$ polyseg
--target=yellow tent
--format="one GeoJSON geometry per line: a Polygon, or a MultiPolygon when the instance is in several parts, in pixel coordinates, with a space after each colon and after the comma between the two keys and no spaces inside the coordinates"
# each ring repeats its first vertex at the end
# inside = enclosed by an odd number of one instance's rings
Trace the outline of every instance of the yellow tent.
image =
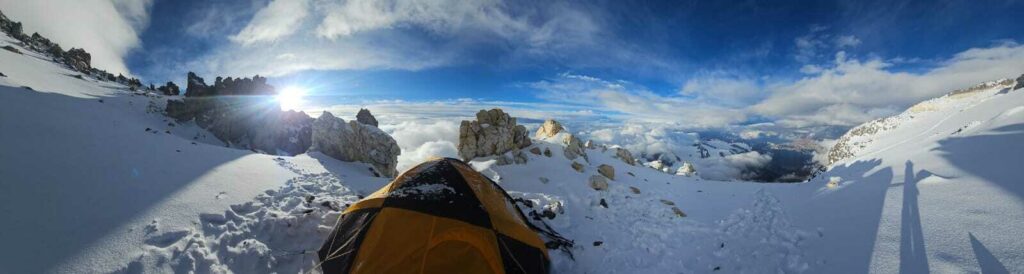
{"type": "Polygon", "coordinates": [[[332,233],[320,250],[321,268],[324,273],[547,273],[550,264],[544,241],[531,228],[510,198],[498,185],[459,160],[446,158],[427,161],[404,173],[376,192],[346,209],[332,233]]]}

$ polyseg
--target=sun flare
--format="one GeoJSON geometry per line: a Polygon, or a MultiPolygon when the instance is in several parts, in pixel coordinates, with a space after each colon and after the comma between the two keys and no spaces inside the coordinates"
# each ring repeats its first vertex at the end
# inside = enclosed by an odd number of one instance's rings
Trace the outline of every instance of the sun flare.
{"type": "Polygon", "coordinates": [[[281,110],[299,110],[299,108],[303,106],[304,101],[304,97],[306,94],[306,90],[303,88],[294,86],[286,87],[279,92],[277,96],[277,100],[280,104],[281,110]]]}

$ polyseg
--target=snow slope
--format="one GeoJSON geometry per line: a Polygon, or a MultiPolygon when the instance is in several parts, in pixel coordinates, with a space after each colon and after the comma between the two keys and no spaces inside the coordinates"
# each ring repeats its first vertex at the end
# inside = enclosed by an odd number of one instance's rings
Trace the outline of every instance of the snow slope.
{"type": "MultiPolygon", "coordinates": [[[[528,163],[498,166],[493,159],[477,159],[471,164],[518,197],[527,198],[544,221],[575,242],[572,259],[564,252],[551,250],[556,273],[891,273],[896,271],[959,273],[999,270],[1024,273],[1024,208],[1016,172],[1024,158],[1024,92],[993,88],[932,100],[927,107],[915,107],[897,118],[900,124],[865,138],[858,150],[809,182],[798,184],[771,184],[709,181],[696,177],[676,176],[639,165],[627,165],[602,148],[588,149],[582,172],[573,170],[559,143],[537,140],[535,146],[553,151],[550,157],[528,153],[528,163]],[[616,169],[607,191],[592,190],[587,182],[602,163],[616,169]]],[[[386,179],[372,177],[366,164],[340,162],[316,153],[284,158],[228,148],[191,124],[174,124],[158,112],[166,98],[87,77],[78,80],[73,72],[24,49],[24,56],[0,50],[0,105],[0,217],[6,230],[0,234],[0,273],[94,273],[117,272],[280,273],[315,272],[315,251],[332,227],[340,210],[386,183],[386,179]]],[[[0,47],[14,42],[8,38],[0,38],[0,47]]]]}

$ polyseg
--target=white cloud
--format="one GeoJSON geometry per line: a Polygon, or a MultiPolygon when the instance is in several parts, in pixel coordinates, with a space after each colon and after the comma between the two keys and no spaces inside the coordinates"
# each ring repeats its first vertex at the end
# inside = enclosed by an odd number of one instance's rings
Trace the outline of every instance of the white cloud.
{"type": "Polygon", "coordinates": [[[310,9],[308,0],[274,0],[265,7],[257,12],[247,26],[235,35],[230,37],[232,41],[246,45],[258,42],[271,42],[294,33],[308,14],[310,9]]]}
{"type": "Polygon", "coordinates": [[[992,47],[970,49],[957,54],[947,60],[941,61],[937,67],[922,73],[894,71],[890,63],[877,58],[864,60],[848,59],[843,52],[837,53],[833,64],[816,75],[793,82],[775,86],[770,90],[771,96],[749,109],[755,113],[777,118],[780,123],[788,126],[835,125],[853,126],[871,119],[895,113],[917,102],[942,95],[956,89],[972,86],[987,81],[1018,76],[1024,72],[1024,46],[1013,43],[1003,43],[992,47]]]}
{"type": "Polygon", "coordinates": [[[403,121],[393,124],[382,124],[381,129],[388,133],[395,139],[402,151],[399,157],[398,169],[400,172],[433,157],[457,157],[457,147],[459,132],[459,126],[457,118],[450,120],[422,121],[403,121]]]}
{"type": "Polygon", "coordinates": [[[857,46],[861,44],[861,40],[855,36],[851,35],[842,35],[836,37],[834,42],[835,42],[836,47],[840,48],[849,47],[853,47],[857,46]]]}
{"type": "Polygon", "coordinates": [[[741,107],[754,103],[762,98],[764,94],[762,89],[756,80],[737,76],[733,76],[722,73],[712,73],[708,75],[701,75],[688,80],[682,87],[681,92],[683,95],[694,96],[696,100],[706,103],[734,107],[741,107]]]}
{"type": "Polygon", "coordinates": [[[609,81],[587,76],[570,74],[566,73],[555,78],[530,84],[535,88],[542,91],[538,96],[548,101],[584,107],[597,111],[612,111],[622,114],[620,118],[642,121],[667,123],[691,127],[711,127],[722,126],[742,121],[747,118],[742,111],[718,105],[704,103],[680,96],[664,96],[656,94],[643,87],[624,81],[609,81]]]}
{"type": "Polygon", "coordinates": [[[141,44],[137,34],[148,25],[149,18],[148,13],[152,4],[152,0],[60,0],[46,1],[0,0],[0,8],[11,20],[23,22],[26,33],[37,32],[68,49],[72,47],[82,48],[91,53],[93,66],[115,73],[130,74],[122,59],[127,53],[141,44]]]}
{"type": "Polygon", "coordinates": [[[697,167],[697,173],[704,179],[729,181],[728,180],[742,179],[750,177],[750,172],[763,167],[770,163],[772,159],[772,156],[754,151],[744,153],[731,155],[723,157],[717,157],[707,158],[705,164],[697,167]]]}

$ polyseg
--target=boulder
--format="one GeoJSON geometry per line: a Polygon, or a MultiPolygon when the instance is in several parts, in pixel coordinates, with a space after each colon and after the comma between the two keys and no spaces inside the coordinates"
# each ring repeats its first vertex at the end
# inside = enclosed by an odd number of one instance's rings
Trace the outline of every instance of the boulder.
{"type": "Polygon", "coordinates": [[[634,194],[639,194],[641,193],[640,189],[632,186],[630,186],[630,191],[634,194]]]}
{"type": "Polygon", "coordinates": [[[571,163],[571,167],[578,172],[583,172],[584,166],[581,164],[574,161],[571,163]]]}
{"type": "Polygon", "coordinates": [[[615,157],[630,165],[635,165],[636,161],[632,154],[629,150],[622,148],[614,148],[616,149],[616,153],[615,157]]]}
{"type": "Polygon", "coordinates": [[[356,116],[356,120],[360,123],[373,126],[378,128],[378,122],[368,109],[361,108],[358,112],[356,116]]]}
{"type": "Polygon", "coordinates": [[[571,134],[566,134],[563,140],[563,144],[565,144],[564,153],[565,157],[570,160],[573,160],[579,157],[583,157],[584,159],[588,161],[586,152],[580,139],[571,134]]]}
{"type": "Polygon", "coordinates": [[[544,152],[543,150],[543,155],[547,157],[551,157],[552,155],[552,154],[549,148],[545,148],[544,152]]]}
{"type": "Polygon", "coordinates": [[[386,133],[375,127],[354,121],[347,122],[334,116],[329,112],[325,112],[314,121],[312,127],[312,145],[311,150],[319,151],[328,156],[343,161],[362,162],[370,164],[381,174],[387,177],[393,177],[397,175],[397,158],[401,151],[395,140],[386,133]]]}
{"type": "Polygon", "coordinates": [[[539,147],[534,147],[530,149],[529,152],[536,155],[541,155],[541,151],[539,147]]]}
{"type": "Polygon", "coordinates": [[[609,185],[606,178],[602,176],[598,175],[592,175],[588,180],[589,186],[594,189],[599,191],[606,190],[608,189],[609,185]]]}
{"type": "Polygon", "coordinates": [[[538,178],[542,183],[546,184],[550,182],[550,179],[549,179],[545,177],[540,177],[538,178]]]}
{"type": "Polygon", "coordinates": [[[611,166],[606,164],[601,164],[598,168],[598,173],[608,178],[609,179],[614,180],[615,178],[615,174],[614,167],[611,166]]]}
{"type": "Polygon", "coordinates": [[[458,151],[460,157],[465,160],[469,160],[473,158],[503,154],[514,149],[519,149],[530,145],[531,143],[525,127],[516,123],[516,119],[496,108],[489,110],[482,110],[477,113],[475,121],[461,121],[458,151]]]}
{"type": "Polygon", "coordinates": [[[676,175],[689,176],[693,176],[696,172],[696,171],[692,164],[688,162],[684,162],[676,171],[676,175]]]}
{"type": "Polygon", "coordinates": [[[521,152],[523,151],[515,148],[512,152],[513,159],[515,164],[525,164],[528,162],[528,158],[525,153],[521,152]]]}
{"type": "Polygon", "coordinates": [[[584,144],[584,148],[590,149],[594,149],[595,147],[595,145],[593,141],[591,140],[587,140],[584,144]]]}
{"type": "Polygon", "coordinates": [[[563,126],[558,122],[552,119],[547,119],[537,131],[534,137],[538,139],[543,139],[552,137],[564,130],[563,126]]]}

